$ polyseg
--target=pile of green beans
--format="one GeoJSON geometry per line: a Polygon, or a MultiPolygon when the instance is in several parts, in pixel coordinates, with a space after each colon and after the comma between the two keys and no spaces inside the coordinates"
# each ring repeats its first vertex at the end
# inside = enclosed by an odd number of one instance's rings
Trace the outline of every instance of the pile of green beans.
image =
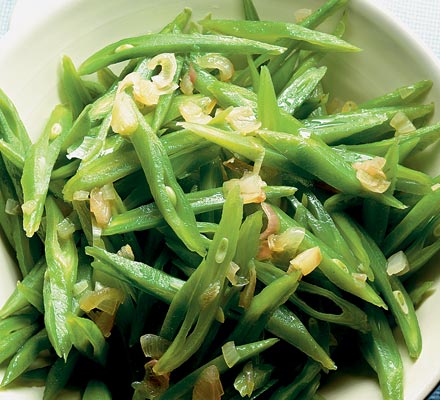
{"type": "Polygon", "coordinates": [[[64,102],[55,106],[39,139],[32,144],[11,100],[0,89],[0,222],[6,242],[15,256],[21,279],[0,311],[0,361],[5,367],[0,390],[22,384],[45,384],[43,400],[56,399],[65,389],[78,391],[84,399],[284,399],[322,399],[318,389],[343,364],[364,361],[363,368],[376,376],[384,399],[400,400],[404,395],[402,350],[416,361],[422,351],[422,339],[415,309],[429,293],[431,282],[421,281],[418,272],[440,250],[440,179],[408,166],[406,161],[436,141],[440,135],[440,124],[428,123],[434,105],[419,102],[433,83],[428,80],[408,84],[357,105],[354,98],[335,108],[337,93],[326,93],[326,53],[361,51],[344,40],[346,0],[329,0],[298,22],[273,22],[262,19],[251,0],[243,0],[243,20],[221,20],[211,17],[194,22],[191,10],[185,9],[159,32],[123,39],[96,52],[77,67],[69,57],[63,56],[60,84],[64,102]],[[165,57],[175,60],[175,70],[164,88],[157,83],[170,72],[165,57]],[[334,31],[323,33],[318,28],[330,18],[334,31]],[[393,335],[399,330],[407,348],[399,348],[393,335]],[[139,98],[158,95],[151,104],[139,98]],[[390,269],[397,258],[401,263],[394,272],[390,269]]]}

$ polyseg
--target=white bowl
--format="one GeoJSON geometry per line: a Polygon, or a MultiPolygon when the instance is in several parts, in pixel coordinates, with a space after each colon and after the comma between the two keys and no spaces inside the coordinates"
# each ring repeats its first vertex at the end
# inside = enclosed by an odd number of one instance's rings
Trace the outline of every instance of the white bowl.
{"type": "MultiPolygon", "coordinates": [[[[93,1],[81,0],[68,0],[59,3],[54,11],[45,10],[45,15],[30,27],[22,26],[9,34],[0,43],[0,86],[14,101],[32,137],[37,138],[53,105],[58,102],[57,75],[61,55],[68,54],[78,64],[97,49],[120,38],[158,30],[185,6],[190,6],[199,18],[211,11],[216,17],[241,16],[240,0],[151,0],[147,2],[118,0],[93,1]]],[[[401,25],[376,6],[371,1],[351,0],[346,39],[364,49],[363,53],[333,56],[329,58],[330,67],[327,81],[332,93],[338,93],[339,97],[361,101],[395,88],[422,79],[432,79],[435,84],[427,99],[440,104],[440,65],[437,59],[401,25]]],[[[403,350],[405,369],[405,400],[423,400],[440,380],[440,339],[440,319],[435,317],[440,303],[440,280],[439,271],[429,267],[425,274],[435,281],[436,292],[422,304],[418,312],[424,342],[422,354],[416,362],[412,362],[403,350]]],[[[374,378],[345,373],[334,377],[321,391],[329,400],[373,400],[382,398],[374,378]]],[[[294,8],[312,8],[324,1],[310,0],[300,0],[293,2],[286,0],[255,0],[260,15],[267,19],[293,19],[294,8]]],[[[1,275],[0,288],[0,305],[4,302],[13,289],[18,277],[13,261],[0,242],[1,275]]],[[[14,388],[0,392],[0,399],[41,399],[42,388],[14,388]]],[[[431,174],[438,174],[440,170],[440,158],[433,153],[419,161],[425,163],[425,170],[431,174]]],[[[439,120],[437,112],[433,120],[439,120]]]]}

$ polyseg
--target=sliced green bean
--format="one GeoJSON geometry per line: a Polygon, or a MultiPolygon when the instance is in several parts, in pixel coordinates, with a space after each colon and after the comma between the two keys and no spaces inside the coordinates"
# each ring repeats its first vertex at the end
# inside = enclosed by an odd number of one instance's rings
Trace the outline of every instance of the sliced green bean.
{"type": "Polygon", "coordinates": [[[239,230],[242,218],[242,201],[239,194],[239,188],[235,187],[228,195],[224,204],[222,218],[206,257],[174,297],[161,328],[161,336],[173,341],[169,347],[154,367],[154,371],[159,374],[173,370],[193,355],[201,344],[214,320],[225,289],[226,274],[236,250],[239,230]],[[206,299],[206,304],[200,304],[201,298],[217,287],[216,292],[206,299]]]}
{"type": "MultiPolygon", "coordinates": [[[[179,382],[169,388],[164,394],[159,397],[160,400],[172,400],[185,395],[193,386],[201,372],[207,367],[214,364],[217,368],[220,374],[226,372],[229,368],[224,359],[223,354],[213,359],[189,374],[179,382]]],[[[268,349],[277,343],[279,340],[275,338],[271,338],[252,343],[251,343],[235,347],[239,357],[236,363],[242,363],[268,349]]]]}
{"type": "MultiPolygon", "coordinates": [[[[164,224],[164,220],[158,208],[155,203],[150,203],[114,217],[102,232],[103,235],[111,235],[120,233],[150,229],[164,224]]],[[[185,195],[196,215],[202,213],[222,209],[225,199],[222,188],[213,189],[189,193],[185,195]]],[[[273,186],[267,186],[265,189],[267,199],[273,199],[292,195],[297,189],[293,187],[283,186],[279,187],[273,186]]]]}
{"type": "Polygon", "coordinates": [[[63,221],[63,216],[54,199],[49,196],[46,200],[46,254],[47,270],[44,277],[43,294],[45,314],[44,315],[45,324],[49,338],[58,356],[62,357],[66,360],[72,345],[67,323],[67,318],[69,314],[73,309],[73,286],[76,282],[78,259],[76,244],[73,237],[63,238],[59,237],[57,227],[59,222],[63,221]]]}
{"type": "Polygon", "coordinates": [[[93,400],[97,399],[104,400],[111,400],[112,396],[110,391],[106,385],[103,382],[95,380],[90,380],[87,385],[82,397],[82,400],[93,400]]]}
{"type": "Polygon", "coordinates": [[[50,177],[61,147],[62,140],[71,127],[72,119],[70,110],[64,106],[59,105],[53,111],[40,138],[29,150],[23,169],[23,174],[21,180],[24,198],[23,208],[23,227],[28,237],[32,237],[39,228],[49,185],[50,177]]]}
{"type": "Polygon", "coordinates": [[[103,48],[85,60],[79,67],[78,72],[82,75],[90,74],[102,68],[118,62],[134,58],[152,56],[162,53],[212,52],[223,52],[231,54],[260,54],[264,53],[275,54],[279,54],[283,52],[284,48],[256,41],[229,36],[190,34],[184,35],[173,33],[158,33],[129,38],[118,41],[103,48]]]}
{"type": "Polygon", "coordinates": [[[331,52],[332,51],[356,52],[360,49],[332,35],[331,35],[308,29],[296,24],[270,21],[250,21],[220,20],[211,19],[207,20],[203,20],[199,22],[205,29],[223,34],[236,36],[254,40],[258,40],[270,43],[275,43],[280,39],[285,38],[299,41],[306,42],[309,48],[314,50],[331,52]]]}
{"type": "Polygon", "coordinates": [[[397,345],[385,314],[381,311],[366,304],[365,309],[368,316],[369,324],[371,329],[370,332],[360,335],[361,339],[361,350],[366,359],[375,371],[378,377],[382,393],[384,400],[396,400],[403,399],[403,363],[397,345]]]}
{"type": "Polygon", "coordinates": [[[40,352],[50,348],[51,346],[45,329],[43,329],[28,340],[26,342],[16,353],[9,363],[2,380],[0,387],[4,387],[19,377],[23,372],[29,368],[31,364],[35,361],[40,352]]]}

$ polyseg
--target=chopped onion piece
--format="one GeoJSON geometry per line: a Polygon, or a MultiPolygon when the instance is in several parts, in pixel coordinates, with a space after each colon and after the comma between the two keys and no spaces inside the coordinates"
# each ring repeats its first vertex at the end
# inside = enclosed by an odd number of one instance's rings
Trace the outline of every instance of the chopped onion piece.
{"type": "Polygon", "coordinates": [[[135,388],[136,392],[142,394],[142,398],[149,399],[154,399],[161,396],[164,392],[165,393],[169,386],[170,374],[157,375],[154,371],[154,367],[157,363],[157,359],[153,359],[146,363],[144,367],[145,369],[145,374],[144,379],[140,382],[136,382],[132,385],[135,388]]]}
{"type": "Polygon", "coordinates": [[[247,279],[241,276],[238,276],[237,273],[240,269],[239,264],[238,266],[235,262],[231,261],[228,269],[226,273],[226,277],[231,284],[235,287],[240,287],[244,286],[248,283],[247,279]]]}
{"type": "Polygon", "coordinates": [[[235,344],[233,341],[229,341],[222,346],[222,352],[225,362],[229,368],[231,368],[238,362],[240,358],[235,346],[235,344]]]}
{"type": "Polygon", "coordinates": [[[255,388],[254,372],[252,360],[245,364],[245,365],[241,371],[237,376],[234,382],[235,389],[239,392],[242,397],[251,396],[255,388]]]}
{"type": "Polygon", "coordinates": [[[374,157],[374,158],[360,162],[353,163],[352,165],[356,172],[356,176],[359,181],[364,188],[372,192],[377,193],[384,193],[390,186],[391,182],[387,180],[382,168],[386,165],[386,160],[382,157],[374,157]]]}
{"type": "Polygon", "coordinates": [[[67,239],[73,235],[73,234],[76,230],[75,224],[68,218],[64,218],[62,221],[57,224],[57,232],[59,237],[63,239],[67,239]]]}
{"type": "Polygon", "coordinates": [[[180,89],[183,94],[188,96],[193,94],[194,90],[194,84],[192,80],[189,72],[188,72],[184,74],[180,80],[180,86],[179,84],[180,89]]]}
{"type": "Polygon", "coordinates": [[[280,228],[280,221],[277,215],[269,204],[262,202],[261,205],[262,209],[266,216],[267,220],[266,228],[260,235],[260,240],[263,240],[269,237],[269,235],[273,234],[278,232],[280,228]]]}
{"type": "Polygon", "coordinates": [[[268,237],[268,245],[270,250],[274,252],[283,252],[287,250],[291,253],[296,252],[301,244],[305,236],[305,229],[301,227],[292,227],[287,229],[279,235],[273,234],[268,237]]]}
{"type": "Polygon", "coordinates": [[[82,310],[86,312],[90,312],[94,309],[100,310],[111,315],[115,314],[120,304],[123,303],[125,296],[123,292],[119,289],[107,287],[97,290],[91,291],[82,296],[79,301],[79,305],[82,310]]]}
{"type": "Polygon", "coordinates": [[[90,193],[88,191],[80,190],[79,191],[75,191],[73,194],[73,200],[76,201],[85,201],[89,199],[89,197],[90,193]]]}
{"type": "Polygon", "coordinates": [[[232,63],[229,59],[225,57],[220,54],[214,53],[210,53],[204,55],[197,58],[197,64],[202,68],[213,69],[217,69],[219,72],[219,76],[221,81],[228,81],[232,78],[234,71],[234,67],[232,63]]]}
{"type": "Polygon", "coordinates": [[[155,359],[159,359],[165,352],[168,348],[170,346],[171,342],[160,336],[152,334],[146,334],[140,337],[140,343],[145,356],[151,358],[155,359]]]}
{"type": "Polygon", "coordinates": [[[15,199],[9,198],[8,198],[5,204],[5,213],[9,215],[17,215],[21,214],[21,210],[20,205],[15,199]]]}
{"type": "Polygon", "coordinates": [[[312,10],[307,8],[303,8],[296,10],[294,14],[296,23],[299,23],[303,21],[307,18],[312,14],[312,10]]]}
{"type": "Polygon", "coordinates": [[[102,188],[93,188],[90,194],[90,210],[94,215],[96,219],[97,224],[101,227],[103,227],[107,225],[112,215],[111,204],[110,200],[105,200],[103,193],[102,188]]]}
{"type": "Polygon", "coordinates": [[[21,208],[23,213],[26,214],[31,214],[35,211],[37,204],[36,200],[29,200],[22,204],[21,208]]]}
{"type": "Polygon", "coordinates": [[[129,95],[122,91],[116,94],[114,103],[112,111],[111,124],[112,130],[116,133],[123,135],[129,135],[135,131],[138,127],[138,121],[136,111],[134,108],[134,104],[129,95]]]}
{"type": "Polygon", "coordinates": [[[114,188],[112,184],[106,184],[101,188],[103,199],[107,201],[115,200],[116,198],[116,193],[114,188]]]}
{"type": "Polygon", "coordinates": [[[262,203],[266,198],[266,194],[263,188],[267,186],[266,182],[263,181],[259,175],[252,172],[245,172],[242,178],[238,179],[231,179],[223,184],[223,189],[226,195],[238,184],[240,188],[240,194],[243,200],[243,204],[256,203],[262,203]]]}
{"type": "Polygon", "coordinates": [[[179,105],[179,109],[180,113],[186,122],[190,122],[202,124],[206,124],[210,122],[212,118],[201,106],[192,100],[188,100],[179,105]]]}
{"type": "Polygon", "coordinates": [[[220,379],[219,371],[215,365],[210,365],[202,371],[197,380],[194,386],[192,394],[192,400],[220,400],[224,393],[222,385],[220,379]]]}
{"type": "Polygon", "coordinates": [[[178,86],[172,82],[176,74],[177,70],[177,62],[174,53],[162,53],[154,57],[147,63],[147,67],[151,70],[153,70],[159,65],[161,66],[161,70],[159,74],[152,77],[152,80],[155,84],[157,88],[162,89],[168,89],[173,88],[174,91],[178,86]]]}
{"type": "Polygon", "coordinates": [[[295,270],[300,270],[303,275],[307,275],[311,273],[320,263],[322,259],[320,248],[317,245],[316,247],[310,248],[304,251],[299,254],[293,259],[290,262],[289,268],[287,272],[289,273],[295,270]]]}
{"type": "Polygon", "coordinates": [[[261,122],[257,120],[257,119],[251,107],[247,106],[241,106],[232,108],[225,118],[225,119],[233,129],[241,133],[246,134],[254,132],[258,130],[261,126],[261,122]]]}
{"type": "Polygon", "coordinates": [[[129,244],[125,244],[127,245],[122,246],[120,250],[116,253],[120,256],[133,261],[135,260],[135,257],[132,249],[130,245],[129,244]]]}
{"type": "Polygon", "coordinates": [[[413,87],[402,87],[404,88],[399,88],[398,91],[401,98],[401,99],[405,99],[410,96],[415,92],[415,88],[413,87]]]}
{"type": "Polygon", "coordinates": [[[253,298],[256,286],[257,279],[255,266],[254,268],[253,264],[249,269],[248,279],[248,283],[240,293],[239,306],[245,309],[248,309],[253,298]]]}
{"type": "Polygon", "coordinates": [[[431,186],[431,190],[434,191],[438,190],[440,187],[440,183],[437,183],[431,186]]]}
{"type": "Polygon", "coordinates": [[[88,313],[88,315],[95,323],[98,327],[102,333],[104,337],[108,338],[111,334],[112,328],[113,328],[115,319],[115,315],[113,315],[97,310],[99,311],[92,311],[88,313]]]}
{"type": "Polygon", "coordinates": [[[84,293],[85,291],[89,289],[89,284],[87,280],[85,279],[83,279],[74,284],[73,289],[73,294],[74,296],[78,296],[84,293]]]}
{"type": "Polygon", "coordinates": [[[390,256],[387,261],[387,274],[390,276],[395,275],[399,276],[405,274],[409,269],[409,262],[404,252],[400,251],[390,256]]]}
{"type": "Polygon", "coordinates": [[[391,120],[390,122],[390,126],[394,128],[396,131],[396,135],[405,134],[413,132],[417,129],[415,127],[413,124],[406,114],[401,111],[398,111],[391,120]]]}
{"type": "Polygon", "coordinates": [[[220,292],[221,286],[219,280],[214,283],[209,285],[207,289],[201,294],[199,300],[200,306],[202,310],[206,308],[210,303],[212,303],[219,294],[220,292]]]}
{"type": "Polygon", "coordinates": [[[342,107],[341,112],[348,112],[353,111],[358,109],[358,108],[357,104],[353,101],[346,101],[342,107]]]}

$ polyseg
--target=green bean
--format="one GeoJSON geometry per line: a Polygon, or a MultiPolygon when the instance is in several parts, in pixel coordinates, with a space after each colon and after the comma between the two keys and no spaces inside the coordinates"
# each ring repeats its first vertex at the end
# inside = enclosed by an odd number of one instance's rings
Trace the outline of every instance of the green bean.
{"type": "Polygon", "coordinates": [[[278,130],[280,123],[280,117],[276,95],[269,70],[266,66],[262,66],[260,72],[258,83],[257,102],[257,110],[258,118],[261,122],[261,128],[264,129],[278,130]]]}
{"type": "Polygon", "coordinates": [[[143,169],[152,194],[157,206],[163,217],[169,225],[184,242],[190,250],[195,251],[202,255],[206,252],[205,245],[197,231],[194,213],[180,186],[177,182],[175,177],[168,157],[163,146],[158,138],[140,114],[138,117],[139,127],[130,137],[143,169]]]}
{"type": "Polygon", "coordinates": [[[362,244],[352,225],[350,220],[348,220],[345,214],[341,212],[330,212],[332,218],[341,234],[344,238],[356,256],[361,262],[360,267],[363,273],[365,273],[370,281],[374,281],[374,274],[370,266],[370,261],[369,257],[362,244]]]}
{"type": "Polygon", "coordinates": [[[359,51],[359,48],[348,43],[331,35],[308,29],[296,24],[270,21],[247,21],[221,20],[210,19],[198,22],[207,30],[212,31],[222,34],[231,35],[253,40],[258,40],[270,43],[275,43],[280,39],[285,38],[305,42],[305,47],[319,51],[325,51],[329,52],[333,51],[354,52],[359,51]]]}
{"type": "Polygon", "coordinates": [[[4,319],[0,323],[0,331],[1,335],[0,344],[0,363],[2,363],[15,354],[27,341],[39,328],[39,324],[35,322],[36,316],[32,314],[28,316],[15,316],[4,319]]]}
{"type": "Polygon", "coordinates": [[[73,286],[76,281],[78,259],[78,255],[75,242],[73,237],[63,238],[59,237],[57,229],[58,223],[63,220],[63,216],[54,199],[49,196],[46,200],[46,254],[47,270],[44,277],[43,294],[45,314],[44,315],[45,324],[49,338],[58,356],[62,357],[66,360],[72,345],[71,339],[67,325],[67,319],[68,315],[73,309],[73,286]]]}
{"type": "Polygon", "coordinates": [[[264,165],[290,172],[293,174],[301,176],[307,175],[301,168],[292,164],[285,156],[274,150],[256,137],[237,135],[232,135],[227,131],[212,126],[186,122],[181,125],[195,134],[231,151],[239,154],[255,162],[262,160],[264,165]]]}
{"type": "Polygon", "coordinates": [[[316,341],[307,330],[307,329],[301,321],[291,310],[286,307],[282,306],[273,313],[266,326],[266,330],[274,334],[281,339],[295,347],[299,348],[303,352],[316,361],[320,363],[323,367],[331,370],[335,370],[336,366],[333,361],[324,350],[316,341]]]}
{"type": "Polygon", "coordinates": [[[82,400],[93,400],[97,399],[104,400],[111,400],[112,398],[111,393],[107,386],[103,382],[95,380],[90,380],[87,385],[82,397],[82,400]]]}
{"type": "MultiPolygon", "coordinates": [[[[411,145],[414,141],[414,145],[412,148],[412,153],[423,150],[429,145],[435,142],[440,137],[440,124],[435,124],[433,125],[420,128],[413,132],[388,139],[385,139],[371,143],[348,145],[341,146],[351,151],[379,156],[384,156],[390,147],[394,142],[398,143],[399,147],[403,147],[409,143],[411,145]]],[[[404,159],[401,155],[400,162],[404,159]]]]}
{"type": "Polygon", "coordinates": [[[101,331],[94,322],[87,318],[82,318],[71,314],[66,318],[67,325],[72,343],[79,352],[92,359],[98,361],[101,365],[105,365],[106,360],[108,343],[106,341],[101,331]]]}
{"type": "Polygon", "coordinates": [[[172,33],[161,33],[157,34],[149,34],[141,36],[124,39],[109,45],[98,51],[83,62],[77,71],[82,75],[90,74],[102,68],[121,61],[141,57],[153,56],[160,53],[217,52],[225,52],[231,54],[259,54],[263,53],[275,54],[279,54],[285,50],[281,47],[272,45],[256,41],[233,37],[229,36],[192,34],[184,35],[172,33]]]}
{"type": "MultiPolygon", "coordinates": [[[[164,225],[164,220],[158,208],[155,203],[151,203],[115,216],[103,230],[101,235],[110,235],[132,231],[138,231],[152,228],[164,225]]],[[[225,199],[222,188],[213,189],[189,193],[185,195],[189,202],[195,214],[222,209],[225,199]]],[[[278,198],[292,195],[297,190],[293,187],[273,187],[269,186],[265,188],[265,192],[268,199],[278,198]]]]}
{"type": "MultiPolygon", "coordinates": [[[[146,264],[129,260],[101,249],[94,247],[86,247],[86,254],[93,256],[95,260],[92,264],[93,268],[101,270],[106,273],[119,278],[125,282],[132,285],[145,292],[169,304],[172,300],[173,296],[180,290],[184,283],[183,281],[167,274],[162,271],[147,266],[146,264]]],[[[270,317],[266,327],[268,331],[281,338],[296,347],[321,363],[328,369],[335,369],[335,365],[325,354],[311,337],[307,330],[301,322],[298,317],[285,307],[281,307],[270,317]]]]}
{"type": "Polygon", "coordinates": [[[256,21],[260,21],[260,18],[254,4],[252,0],[243,0],[242,3],[244,13],[246,21],[247,20],[256,21]]]}
{"type": "Polygon", "coordinates": [[[398,112],[404,113],[411,121],[425,116],[432,112],[433,108],[433,104],[422,105],[398,107],[379,107],[365,110],[361,109],[349,112],[330,115],[303,121],[306,127],[309,128],[326,143],[335,144],[339,142],[343,139],[343,143],[350,144],[364,143],[375,140],[379,140],[376,136],[390,131],[392,129],[388,123],[398,112]],[[370,138],[370,133],[377,135],[370,138]]]}
{"type": "Polygon", "coordinates": [[[40,138],[29,150],[23,169],[23,174],[21,180],[24,198],[23,211],[23,227],[28,237],[32,237],[39,227],[44,209],[44,205],[49,185],[52,170],[58,156],[63,138],[71,127],[72,122],[70,110],[60,104],[54,110],[40,138]]]}
{"type": "Polygon", "coordinates": [[[432,80],[422,80],[410,85],[401,87],[394,90],[390,92],[378,97],[359,104],[359,108],[371,108],[393,106],[401,106],[406,105],[418,99],[422,95],[428,91],[432,86],[432,80]]]}
{"type": "Polygon", "coordinates": [[[283,274],[267,284],[258,294],[254,295],[249,306],[243,314],[230,337],[235,343],[242,343],[248,341],[253,341],[257,339],[265,327],[271,314],[288,300],[290,296],[294,293],[298,286],[298,282],[302,275],[298,270],[289,274],[283,274]]]}
{"type": "Polygon", "coordinates": [[[408,236],[417,229],[423,226],[434,215],[438,215],[440,203],[439,201],[440,197],[440,191],[434,190],[430,193],[424,195],[416,205],[412,207],[408,214],[404,217],[402,221],[390,231],[383,241],[382,248],[385,255],[389,256],[398,249],[398,247],[404,243],[408,236]]]}
{"type": "Polygon", "coordinates": [[[81,113],[84,107],[92,102],[92,98],[84,83],[80,78],[71,59],[68,56],[64,55],[62,61],[62,84],[63,92],[67,100],[67,102],[72,111],[73,119],[76,119],[81,113]]]}
{"type": "Polygon", "coordinates": [[[331,186],[344,193],[364,197],[369,197],[388,205],[398,208],[404,207],[397,199],[392,196],[385,193],[379,194],[371,192],[363,188],[360,182],[357,178],[355,169],[329,146],[313,135],[302,135],[296,136],[279,132],[267,131],[258,131],[259,137],[266,141],[290,161],[305,170],[310,171],[319,179],[331,186]]]}
{"type": "Polygon", "coordinates": [[[290,114],[294,114],[297,109],[310,95],[313,90],[325,75],[328,68],[324,67],[318,68],[311,68],[299,76],[294,80],[282,91],[278,97],[278,104],[282,109],[290,114]]]}
{"type": "MultiPolygon", "coordinates": [[[[423,194],[432,192],[433,180],[430,176],[422,172],[400,165],[397,165],[396,176],[397,179],[395,183],[396,187],[396,190],[408,193],[423,194]]],[[[339,147],[332,147],[333,150],[347,162],[352,163],[357,162],[361,162],[372,159],[373,157],[367,154],[357,153],[338,146],[339,147]]],[[[406,208],[401,201],[400,206],[401,209],[406,208]]]]}
{"type": "MultiPolygon", "coordinates": [[[[195,370],[180,381],[169,388],[164,394],[159,397],[160,400],[170,400],[178,398],[185,395],[193,386],[198,377],[203,370],[209,366],[212,365],[216,366],[220,374],[226,372],[229,368],[224,359],[223,355],[221,355],[211,360],[211,361],[195,370]]],[[[236,364],[244,362],[251,358],[252,358],[276,344],[279,340],[275,338],[271,338],[235,347],[239,357],[236,364]]]]}
{"type": "MultiPolygon", "coordinates": [[[[23,309],[27,308],[30,304],[27,297],[23,295],[23,292],[16,287],[14,291],[5,302],[0,310],[0,319],[3,319],[15,314],[22,312],[23,309]]],[[[43,283],[43,279],[46,267],[44,260],[45,259],[41,259],[29,273],[29,274],[25,276],[21,283],[21,285],[32,289],[41,294],[42,290],[43,283]]]]}
{"type": "Polygon", "coordinates": [[[239,229],[242,217],[242,203],[239,193],[239,188],[235,187],[228,195],[224,204],[222,218],[206,257],[174,297],[161,328],[161,336],[173,341],[154,367],[155,372],[160,374],[173,370],[193,355],[205,337],[215,317],[223,295],[227,270],[236,250],[239,229]],[[218,291],[211,293],[210,297],[205,300],[206,304],[200,304],[202,296],[209,296],[210,291],[217,287],[218,291]]]}
{"type": "Polygon", "coordinates": [[[303,202],[305,206],[298,201],[295,196],[289,196],[288,201],[295,207],[295,221],[296,219],[296,214],[299,209],[304,209],[304,214],[303,218],[306,220],[305,227],[312,231],[315,236],[331,247],[337,248],[340,255],[345,264],[353,266],[355,268],[359,263],[346,241],[337,228],[333,220],[324,207],[315,195],[308,191],[304,191],[303,198],[303,202]]]}
{"type": "Polygon", "coordinates": [[[421,283],[413,285],[409,288],[408,289],[408,293],[412,302],[414,305],[415,309],[416,309],[421,305],[424,300],[432,294],[434,290],[433,288],[434,282],[432,281],[425,281],[421,283]]]}
{"type": "Polygon", "coordinates": [[[19,212],[15,215],[6,214],[6,205],[8,200],[19,204],[19,198],[9,175],[2,157],[0,157],[0,223],[6,237],[14,252],[17,259],[19,268],[23,278],[31,271],[40,256],[42,252],[40,239],[36,236],[33,238],[28,238],[22,228],[23,224],[23,219],[19,212]]]}
{"type": "Polygon", "coordinates": [[[372,239],[368,235],[363,233],[360,227],[354,226],[370,258],[375,277],[374,285],[381,293],[385,299],[403,335],[409,354],[413,358],[417,358],[420,354],[422,343],[420,329],[412,302],[400,281],[396,276],[388,276],[386,271],[387,267],[387,261],[383,254],[372,239]]]}
{"type": "Polygon", "coordinates": [[[0,88],[0,131],[6,142],[10,143],[21,155],[25,155],[27,148],[32,144],[24,125],[13,103],[4,92],[0,88]]]}
{"type": "Polygon", "coordinates": [[[83,141],[84,137],[88,135],[92,128],[92,123],[90,115],[91,113],[92,105],[86,105],[80,114],[75,118],[72,126],[70,130],[66,135],[61,145],[61,152],[63,153],[71,149],[73,146],[78,145],[83,141]]]}
{"type": "Polygon", "coordinates": [[[436,255],[440,249],[440,241],[437,236],[432,243],[428,244],[428,239],[431,234],[431,230],[429,229],[420,233],[420,237],[413,242],[405,251],[410,267],[409,276],[416,272],[424,265],[436,255]]]}
{"type": "Polygon", "coordinates": [[[26,342],[16,353],[9,363],[2,380],[0,387],[4,387],[19,377],[35,360],[41,351],[45,350],[50,348],[50,343],[45,329],[43,329],[30,338],[26,342]]]}
{"type": "MultiPolygon", "coordinates": [[[[176,93],[171,93],[160,96],[159,101],[154,111],[154,116],[151,125],[152,130],[160,137],[162,135],[159,131],[162,126],[167,118],[170,109],[174,98],[176,93]]],[[[183,64],[183,60],[181,58],[177,58],[177,69],[174,78],[173,83],[178,84],[180,79],[183,64]]]]}
{"type": "Polygon", "coordinates": [[[19,169],[23,169],[24,161],[24,157],[17,149],[17,148],[12,145],[4,140],[5,139],[0,139],[0,152],[4,158],[19,169]]]}
{"type": "Polygon", "coordinates": [[[47,376],[43,396],[43,400],[54,400],[58,398],[61,392],[64,388],[72,375],[77,363],[79,358],[79,354],[76,350],[72,350],[66,360],[61,359],[57,359],[51,367],[47,376]]]}
{"type": "Polygon", "coordinates": [[[366,359],[375,371],[378,377],[382,393],[384,400],[394,400],[403,399],[403,366],[400,354],[397,345],[385,314],[381,311],[366,304],[365,311],[367,314],[371,331],[360,335],[362,344],[361,350],[366,359]]]}
{"type": "MultiPolygon", "coordinates": [[[[327,289],[302,281],[298,287],[297,291],[308,293],[324,297],[331,301],[341,310],[340,314],[327,313],[316,310],[306,302],[301,299],[298,293],[293,293],[289,298],[290,301],[303,311],[313,317],[320,320],[338,324],[345,325],[357,330],[364,331],[368,330],[368,327],[366,315],[358,307],[327,289]]],[[[275,279],[285,275],[284,271],[267,263],[261,262],[255,262],[258,278],[267,285],[275,279]]]]}
{"type": "MultiPolygon", "coordinates": [[[[319,240],[306,230],[305,236],[298,250],[303,251],[309,248],[319,246],[321,251],[322,259],[318,267],[326,276],[330,281],[340,288],[361,298],[368,302],[381,307],[386,307],[383,301],[371,287],[366,282],[362,282],[356,279],[346,266],[341,264],[333,250],[319,240]]],[[[280,220],[281,227],[280,230],[281,232],[290,227],[294,227],[298,226],[295,221],[278,208],[272,205],[273,209],[280,220]]]]}

